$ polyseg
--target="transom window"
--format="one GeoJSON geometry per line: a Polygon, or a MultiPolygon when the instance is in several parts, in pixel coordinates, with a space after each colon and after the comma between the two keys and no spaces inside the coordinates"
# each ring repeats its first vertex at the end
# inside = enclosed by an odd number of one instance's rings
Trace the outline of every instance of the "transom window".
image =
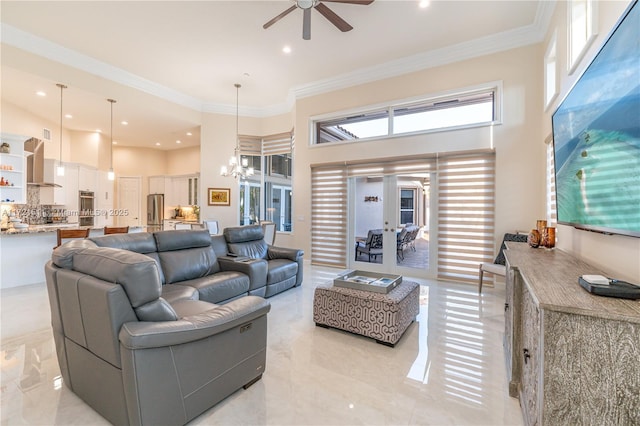
{"type": "Polygon", "coordinates": [[[343,116],[314,121],[315,133],[314,144],[356,141],[360,140],[416,133],[447,130],[463,127],[487,125],[497,121],[496,93],[498,88],[491,88],[473,92],[404,103],[343,116]]]}

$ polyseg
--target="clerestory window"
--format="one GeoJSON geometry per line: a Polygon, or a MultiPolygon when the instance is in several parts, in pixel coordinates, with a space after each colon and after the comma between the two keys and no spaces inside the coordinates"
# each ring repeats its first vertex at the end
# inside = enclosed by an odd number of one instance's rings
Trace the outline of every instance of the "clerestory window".
{"type": "Polygon", "coordinates": [[[356,141],[407,134],[449,130],[457,128],[479,126],[492,124],[498,120],[498,111],[496,99],[498,88],[494,87],[488,89],[451,95],[392,105],[382,108],[372,108],[371,110],[314,121],[315,134],[314,143],[319,144],[356,141]]]}

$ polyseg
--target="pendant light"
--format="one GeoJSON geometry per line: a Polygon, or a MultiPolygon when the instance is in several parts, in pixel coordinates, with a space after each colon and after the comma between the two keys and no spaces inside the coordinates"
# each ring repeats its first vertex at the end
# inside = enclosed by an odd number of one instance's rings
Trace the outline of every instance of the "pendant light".
{"type": "Polygon", "coordinates": [[[117,101],[113,99],[106,99],[110,104],[111,115],[110,122],[110,167],[108,173],[108,180],[113,181],[115,178],[115,174],[113,168],[113,104],[117,101]]]}
{"type": "Polygon", "coordinates": [[[248,167],[248,162],[247,158],[241,158],[239,140],[239,92],[240,84],[237,83],[233,85],[236,89],[236,145],[234,151],[234,155],[230,158],[228,166],[221,166],[221,176],[232,176],[235,178],[245,179],[254,174],[254,167],[248,167]]]}
{"type": "Polygon", "coordinates": [[[59,159],[59,163],[57,169],[57,176],[64,176],[65,172],[65,169],[62,163],[62,135],[63,127],[62,123],[63,117],[63,91],[67,86],[59,83],[55,85],[60,88],[60,118],[59,141],[59,152],[60,150],[59,159]]]}

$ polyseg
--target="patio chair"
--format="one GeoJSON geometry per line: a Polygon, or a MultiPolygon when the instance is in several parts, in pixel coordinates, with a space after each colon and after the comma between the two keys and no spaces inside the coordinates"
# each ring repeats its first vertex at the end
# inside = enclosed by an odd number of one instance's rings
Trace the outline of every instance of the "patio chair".
{"type": "Polygon", "coordinates": [[[355,253],[355,260],[358,260],[359,254],[364,254],[368,255],[368,262],[371,262],[372,255],[375,261],[377,260],[377,256],[382,256],[383,252],[383,233],[382,229],[373,229],[368,231],[367,239],[364,242],[360,241],[356,242],[355,253]]]}

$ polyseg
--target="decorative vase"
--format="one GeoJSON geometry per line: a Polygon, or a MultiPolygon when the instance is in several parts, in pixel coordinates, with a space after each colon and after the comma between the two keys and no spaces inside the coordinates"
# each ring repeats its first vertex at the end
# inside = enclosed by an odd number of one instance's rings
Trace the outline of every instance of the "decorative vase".
{"type": "Polygon", "coordinates": [[[536,224],[536,228],[538,232],[541,239],[542,239],[544,232],[544,231],[547,226],[547,220],[537,220],[536,224]]]}
{"type": "Polygon", "coordinates": [[[540,233],[536,228],[532,229],[528,235],[527,241],[530,247],[534,248],[538,248],[540,244],[541,237],[540,233]]]}
{"type": "Polygon", "coordinates": [[[555,227],[545,227],[542,237],[541,245],[546,248],[551,249],[555,248],[555,227]]]}
{"type": "Polygon", "coordinates": [[[0,153],[5,153],[9,154],[10,152],[10,145],[7,143],[5,142],[0,145],[0,153]]]}

